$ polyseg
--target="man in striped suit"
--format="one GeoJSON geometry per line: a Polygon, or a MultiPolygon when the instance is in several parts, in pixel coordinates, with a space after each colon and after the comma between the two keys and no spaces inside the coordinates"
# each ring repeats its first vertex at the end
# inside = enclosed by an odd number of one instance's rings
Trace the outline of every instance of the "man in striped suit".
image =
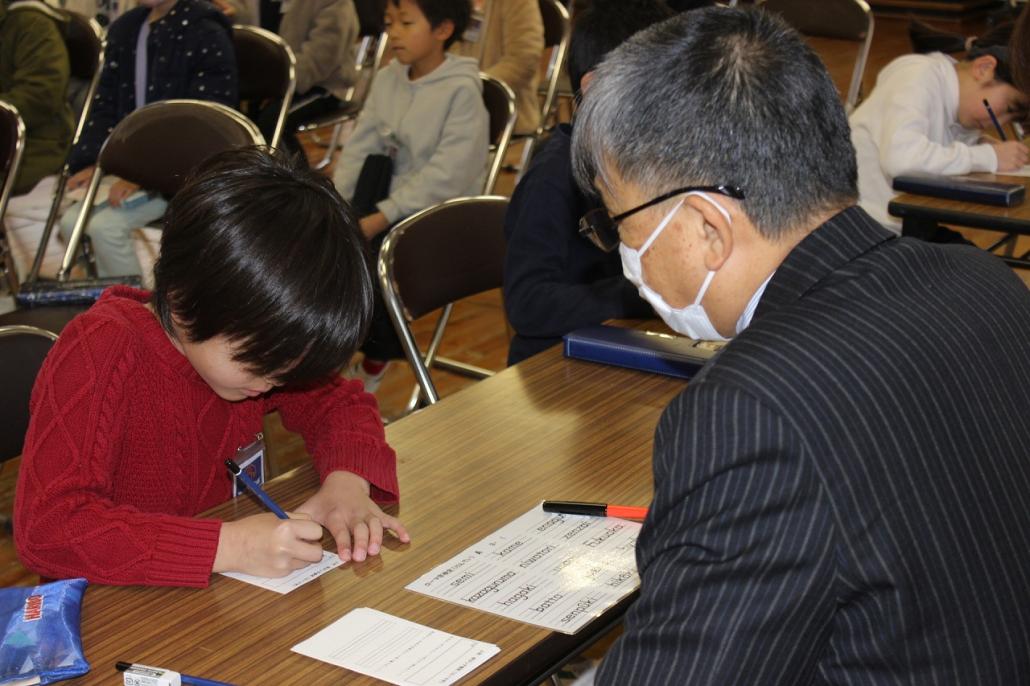
{"type": "Polygon", "coordinates": [[[642,591],[597,676],[601,684],[1030,684],[1030,291],[996,258],[970,247],[936,246],[892,235],[856,206],[856,167],[843,108],[824,67],[793,31],[765,12],[714,7],[669,20],[635,36],[600,67],[579,113],[573,143],[577,179],[600,192],[611,214],[585,216],[582,230],[607,249],[619,246],[626,274],[672,327],[690,336],[734,339],[666,410],[657,429],[654,458],[655,497],[637,545],[642,591]]]}

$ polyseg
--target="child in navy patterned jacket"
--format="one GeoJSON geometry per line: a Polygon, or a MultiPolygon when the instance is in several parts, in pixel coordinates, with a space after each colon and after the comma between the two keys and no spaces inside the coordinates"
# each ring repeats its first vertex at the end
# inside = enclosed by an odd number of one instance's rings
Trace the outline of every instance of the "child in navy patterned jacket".
{"type": "MultiPolygon", "coordinates": [[[[70,191],[88,184],[101,148],[108,135],[123,118],[141,106],[162,100],[184,98],[213,101],[235,108],[238,100],[237,74],[230,22],[214,5],[204,0],[140,0],[140,6],[123,15],[110,26],[103,70],[90,118],[69,158],[71,177],[67,186],[70,191]]],[[[167,201],[156,195],[130,208],[123,202],[141,188],[126,180],[118,180],[95,208],[88,226],[100,276],[139,274],[141,270],[130,240],[131,231],[163,216],[167,201]]],[[[80,203],[75,203],[61,218],[61,234],[68,238],[80,211],[80,203]]]]}

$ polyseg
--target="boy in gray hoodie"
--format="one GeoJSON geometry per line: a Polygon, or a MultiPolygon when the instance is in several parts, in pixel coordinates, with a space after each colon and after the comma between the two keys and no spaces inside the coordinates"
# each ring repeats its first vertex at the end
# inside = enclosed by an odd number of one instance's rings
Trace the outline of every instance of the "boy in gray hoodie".
{"type": "MultiPolygon", "coordinates": [[[[333,181],[343,197],[352,199],[365,158],[375,153],[393,157],[393,174],[388,195],[376,204],[376,210],[361,219],[361,229],[376,251],[390,226],[420,210],[451,198],[481,193],[488,150],[488,117],[482,98],[482,90],[477,61],[447,53],[447,48],[464,32],[471,12],[469,0],[388,0],[386,18],[390,52],[395,59],[378,74],[354,130],[343,151],[333,181]]],[[[366,359],[356,373],[366,381],[366,388],[373,393],[382,377],[387,361],[404,356],[379,296],[375,317],[364,351],[366,359]]]]}

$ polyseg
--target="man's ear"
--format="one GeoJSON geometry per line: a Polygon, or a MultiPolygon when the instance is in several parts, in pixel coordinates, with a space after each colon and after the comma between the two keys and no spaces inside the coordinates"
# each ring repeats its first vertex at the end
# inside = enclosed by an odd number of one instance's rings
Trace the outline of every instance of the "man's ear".
{"type": "Polygon", "coordinates": [[[684,204],[700,213],[703,220],[699,229],[704,246],[704,262],[706,270],[715,271],[722,267],[732,253],[734,246],[734,238],[732,224],[714,203],[715,201],[699,195],[688,195],[684,204]]]}
{"type": "Polygon", "coordinates": [[[994,81],[998,61],[993,55],[985,54],[974,59],[971,63],[972,66],[971,71],[975,81],[980,84],[986,84],[994,81]]]}
{"type": "Polygon", "coordinates": [[[596,73],[592,70],[581,76],[580,85],[580,93],[585,94],[588,88],[590,83],[593,79],[596,73]]]}
{"type": "Polygon", "coordinates": [[[455,26],[452,20],[448,19],[444,19],[436,26],[432,28],[432,33],[435,39],[445,43],[453,35],[455,26]]]}

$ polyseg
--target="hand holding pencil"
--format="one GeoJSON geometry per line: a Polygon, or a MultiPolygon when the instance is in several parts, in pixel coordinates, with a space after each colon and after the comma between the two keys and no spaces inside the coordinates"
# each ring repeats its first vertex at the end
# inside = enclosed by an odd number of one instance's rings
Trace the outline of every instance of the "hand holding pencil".
{"type": "Polygon", "coordinates": [[[1008,141],[1005,132],[988,99],[984,98],[983,103],[984,107],[999,136],[1000,142],[991,143],[997,158],[997,171],[1002,173],[1008,171],[1016,171],[1022,169],[1030,160],[1030,149],[1020,141],[1008,141]]]}
{"type": "Polygon", "coordinates": [[[305,514],[288,515],[243,471],[231,460],[226,460],[226,467],[271,511],[222,524],[213,568],[214,572],[241,572],[267,578],[282,577],[295,570],[321,560],[323,553],[321,543],[322,527],[305,514]]]}

